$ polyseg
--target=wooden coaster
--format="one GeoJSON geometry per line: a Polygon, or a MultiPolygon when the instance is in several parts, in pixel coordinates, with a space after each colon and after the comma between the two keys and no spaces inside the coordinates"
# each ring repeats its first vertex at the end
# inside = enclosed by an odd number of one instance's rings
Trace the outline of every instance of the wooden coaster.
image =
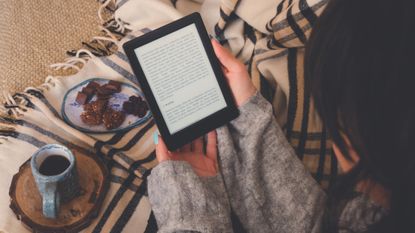
{"type": "Polygon", "coordinates": [[[21,221],[34,232],[38,232],[47,233],[51,232],[56,233],[67,233],[78,232],[88,226],[98,215],[99,211],[109,187],[109,174],[107,169],[103,162],[96,156],[88,156],[72,149],[72,151],[76,158],[81,190],[79,196],[66,203],[62,203],[59,210],[58,218],[54,219],[49,219],[43,216],[42,211],[42,200],[30,168],[30,159],[20,166],[18,173],[14,175],[10,188],[9,193],[11,200],[10,207],[21,221]]]}

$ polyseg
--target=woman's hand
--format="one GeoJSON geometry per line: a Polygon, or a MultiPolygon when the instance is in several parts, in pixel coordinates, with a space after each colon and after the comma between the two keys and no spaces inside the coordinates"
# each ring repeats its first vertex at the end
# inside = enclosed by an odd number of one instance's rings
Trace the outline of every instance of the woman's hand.
{"type": "Polygon", "coordinates": [[[215,53],[223,67],[223,71],[230,87],[238,107],[247,101],[251,96],[255,94],[256,90],[251,80],[244,64],[237,59],[225,48],[220,45],[216,40],[212,39],[212,43],[215,53]]]}
{"type": "Polygon", "coordinates": [[[169,152],[164,142],[160,136],[158,136],[158,142],[156,146],[156,154],[157,158],[160,163],[167,160],[174,160],[185,161],[189,163],[192,167],[194,171],[198,176],[205,177],[211,177],[216,175],[218,170],[217,161],[217,138],[215,130],[208,133],[207,137],[206,154],[204,151],[203,139],[199,138],[175,152],[169,152]]]}

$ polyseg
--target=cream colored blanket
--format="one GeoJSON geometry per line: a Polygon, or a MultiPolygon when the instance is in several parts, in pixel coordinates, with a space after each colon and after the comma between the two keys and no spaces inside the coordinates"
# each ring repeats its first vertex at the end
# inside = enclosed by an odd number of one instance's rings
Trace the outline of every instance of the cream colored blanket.
{"type": "Polygon", "coordinates": [[[80,70],[75,75],[56,77],[49,76],[44,84],[35,88],[27,88],[24,92],[6,96],[7,102],[1,106],[0,131],[0,184],[4,188],[0,195],[0,232],[28,232],[16,218],[9,208],[8,188],[12,177],[37,148],[48,143],[57,143],[67,145],[82,153],[96,154],[112,161],[110,190],[98,217],[84,232],[156,232],[156,226],[146,194],[145,177],[150,169],[156,165],[153,143],[151,137],[156,127],[152,119],[137,127],[126,132],[112,134],[96,135],[82,133],[71,127],[62,120],[60,110],[64,94],[73,86],[87,79],[97,77],[126,82],[137,86],[135,79],[121,46],[124,42],[181,17],[194,11],[200,11],[210,34],[215,34],[228,46],[237,57],[245,62],[256,86],[273,105],[278,122],[285,127],[289,140],[296,149],[299,155],[318,181],[327,183],[335,165],[330,153],[324,132],[309,100],[303,93],[302,59],[304,45],[317,15],[324,9],[325,0],[265,0],[260,2],[251,0],[214,0],[200,1],[180,0],[176,1],[164,0],[108,0],[101,3],[100,12],[110,9],[114,11],[104,25],[107,36],[84,45],[83,49],[70,52],[72,58],[56,67],[80,70]]]}

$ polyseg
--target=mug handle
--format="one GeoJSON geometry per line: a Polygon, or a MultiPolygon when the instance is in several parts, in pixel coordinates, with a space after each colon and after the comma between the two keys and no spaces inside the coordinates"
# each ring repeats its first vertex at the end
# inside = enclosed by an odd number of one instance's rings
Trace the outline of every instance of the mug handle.
{"type": "Polygon", "coordinates": [[[59,194],[57,191],[57,183],[51,183],[46,185],[44,194],[42,199],[43,205],[43,215],[48,218],[56,218],[58,213],[59,207],[59,194]]]}

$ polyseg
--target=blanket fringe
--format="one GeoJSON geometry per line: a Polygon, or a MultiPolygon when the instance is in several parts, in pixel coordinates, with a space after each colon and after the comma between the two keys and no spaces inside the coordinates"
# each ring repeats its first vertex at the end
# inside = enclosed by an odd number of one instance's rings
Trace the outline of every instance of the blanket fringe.
{"type": "MultiPolygon", "coordinates": [[[[50,88],[55,87],[56,83],[56,78],[52,76],[47,76],[44,83],[37,87],[28,87],[24,89],[24,93],[29,93],[32,91],[38,92],[42,93],[49,90],[50,88]]],[[[21,98],[27,100],[25,101],[29,102],[31,101],[27,98],[24,97],[26,96],[22,93],[19,94],[17,96],[21,98]]]]}
{"type": "Polygon", "coordinates": [[[15,119],[18,119],[26,112],[28,107],[30,107],[31,103],[25,98],[17,94],[16,94],[12,96],[9,92],[3,91],[3,97],[5,100],[4,104],[0,106],[0,118],[2,118],[5,116],[11,117],[15,119]]]}
{"type": "Polygon", "coordinates": [[[118,0],[97,0],[100,4],[98,11],[98,17],[102,25],[99,27],[101,35],[92,37],[91,42],[82,42],[82,49],[67,51],[68,58],[63,62],[50,65],[51,68],[57,70],[64,70],[71,69],[77,72],[83,67],[90,58],[97,56],[107,56],[112,54],[117,48],[116,43],[123,38],[128,31],[132,31],[128,28],[128,23],[124,22],[120,19],[115,17],[114,13],[117,8],[118,0]]]}

